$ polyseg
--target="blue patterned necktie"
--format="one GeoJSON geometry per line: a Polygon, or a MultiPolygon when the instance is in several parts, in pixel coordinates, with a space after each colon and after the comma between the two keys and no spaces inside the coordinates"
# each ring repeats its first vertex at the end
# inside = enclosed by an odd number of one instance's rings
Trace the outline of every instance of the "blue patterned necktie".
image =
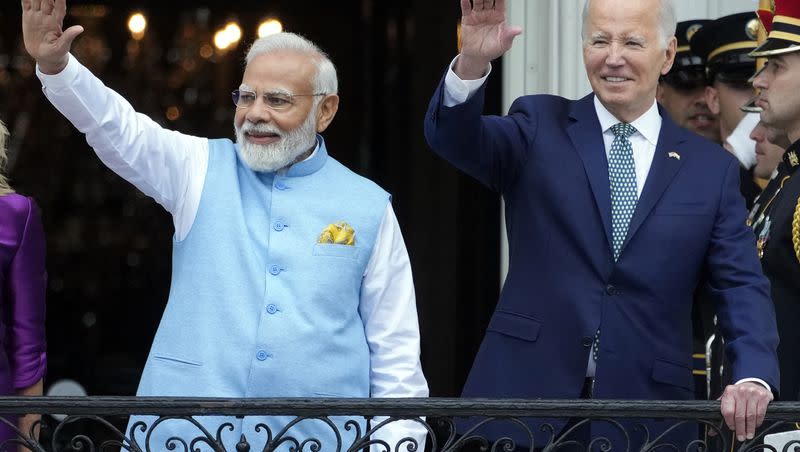
{"type": "Polygon", "coordinates": [[[637,131],[632,125],[625,123],[618,123],[611,128],[615,136],[611,146],[608,163],[611,199],[612,221],[612,245],[614,261],[618,259],[623,244],[625,240],[629,224],[634,212],[638,200],[634,158],[632,146],[629,137],[637,131]]]}
{"type": "MultiPolygon", "coordinates": [[[[612,244],[614,261],[618,259],[632,217],[638,200],[636,179],[632,145],[628,138],[637,131],[633,126],[627,123],[618,123],[611,128],[615,136],[611,146],[608,163],[611,199],[612,219],[612,244]]],[[[600,328],[597,329],[592,346],[592,358],[597,361],[599,353],[600,328]]]]}

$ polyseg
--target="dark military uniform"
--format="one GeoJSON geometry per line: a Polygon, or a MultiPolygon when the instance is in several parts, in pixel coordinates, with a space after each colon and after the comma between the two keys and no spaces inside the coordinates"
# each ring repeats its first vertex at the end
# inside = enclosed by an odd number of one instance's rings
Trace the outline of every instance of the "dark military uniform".
{"type": "MultiPolygon", "coordinates": [[[[797,324],[800,319],[800,170],[800,139],[788,147],[779,166],[777,176],[772,179],[761,196],[757,200],[748,220],[756,235],[757,246],[763,269],[771,284],[771,293],[775,308],[780,343],[777,350],[780,368],[780,385],[778,397],[782,400],[800,401],[800,360],[797,355],[800,345],[800,329],[797,324]]],[[[795,0],[776,0],[774,4],[775,9],[768,38],[751,55],[757,57],[771,57],[800,51],[800,3],[795,0]]],[[[798,130],[786,130],[790,134],[798,130]]],[[[768,73],[758,76],[769,77],[768,73]]],[[[771,95],[781,95],[772,91],[771,95]]]]}
{"type": "Polygon", "coordinates": [[[740,190],[745,200],[746,206],[748,210],[752,209],[756,197],[761,193],[762,189],[755,181],[755,177],[754,173],[755,165],[749,169],[744,168],[740,168],[740,190]]]}
{"type": "Polygon", "coordinates": [[[779,394],[781,400],[800,400],[800,361],[797,354],[800,349],[800,328],[798,324],[800,320],[800,177],[798,153],[800,149],[800,141],[796,141],[787,150],[779,167],[777,176],[771,179],[764,191],[757,199],[748,219],[756,235],[758,251],[764,272],[770,281],[772,298],[775,305],[777,323],[780,339],[778,350],[781,380],[779,394]]]}

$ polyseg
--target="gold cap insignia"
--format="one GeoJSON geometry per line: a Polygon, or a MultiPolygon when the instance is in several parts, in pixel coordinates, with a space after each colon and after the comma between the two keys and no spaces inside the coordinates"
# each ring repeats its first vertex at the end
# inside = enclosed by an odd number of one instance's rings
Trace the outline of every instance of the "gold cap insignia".
{"type": "Polygon", "coordinates": [[[757,41],[758,33],[759,29],[761,25],[759,20],[756,17],[747,22],[745,29],[746,34],[750,40],[757,41]]]}
{"type": "Polygon", "coordinates": [[[336,223],[331,224],[324,228],[318,240],[318,244],[337,244],[355,246],[355,231],[347,222],[341,221],[336,223]]]}
{"type": "Polygon", "coordinates": [[[687,42],[691,41],[691,39],[695,33],[701,29],[703,25],[701,24],[694,24],[687,28],[686,33],[686,38],[687,42]]]}

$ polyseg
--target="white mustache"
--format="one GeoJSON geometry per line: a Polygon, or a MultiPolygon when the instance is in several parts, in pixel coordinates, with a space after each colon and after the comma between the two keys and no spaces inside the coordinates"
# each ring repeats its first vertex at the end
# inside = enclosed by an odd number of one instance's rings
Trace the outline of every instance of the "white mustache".
{"type": "Polygon", "coordinates": [[[264,134],[269,133],[279,135],[283,135],[283,131],[277,127],[271,124],[265,123],[253,123],[245,122],[241,128],[241,133],[249,133],[254,132],[264,134]]]}

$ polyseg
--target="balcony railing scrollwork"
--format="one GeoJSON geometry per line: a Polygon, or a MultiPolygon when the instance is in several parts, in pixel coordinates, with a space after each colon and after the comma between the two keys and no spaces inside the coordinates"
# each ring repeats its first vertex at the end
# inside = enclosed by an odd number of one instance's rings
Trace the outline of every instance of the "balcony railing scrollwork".
{"type": "Polygon", "coordinates": [[[738,443],[726,429],[719,412],[719,402],[699,401],[543,400],[429,399],[380,399],[302,398],[256,399],[119,397],[0,397],[0,422],[14,431],[16,436],[0,444],[0,450],[63,451],[113,451],[316,452],[436,452],[475,451],[508,452],[515,450],[550,452],[562,451],[643,452],[732,452],[800,452],[800,402],[778,402],[771,404],[764,424],[753,439],[738,443]],[[42,414],[42,421],[34,427],[41,430],[38,440],[33,440],[32,432],[19,432],[12,417],[21,413],[42,414]],[[697,433],[688,441],[677,443],[670,439],[679,431],[697,433]]]}

